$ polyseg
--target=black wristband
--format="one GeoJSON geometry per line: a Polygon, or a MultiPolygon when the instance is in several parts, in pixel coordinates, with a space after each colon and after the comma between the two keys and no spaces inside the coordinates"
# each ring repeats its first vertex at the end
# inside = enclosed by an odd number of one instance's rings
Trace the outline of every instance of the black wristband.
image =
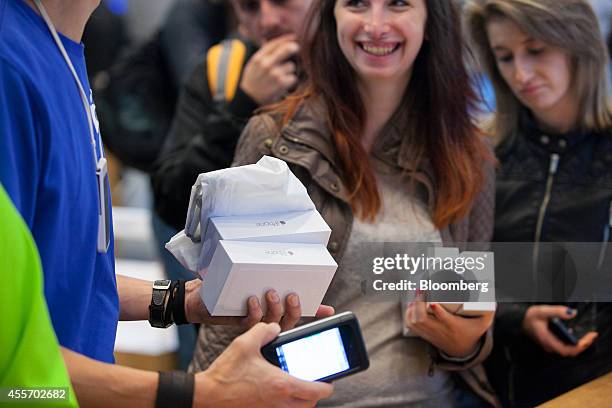
{"type": "Polygon", "coordinates": [[[170,372],[159,372],[159,379],[156,397],[155,408],[165,408],[169,407],[176,408],[191,408],[193,403],[195,378],[193,373],[187,373],[179,371],[174,371],[170,372]]]}
{"type": "Polygon", "coordinates": [[[178,280],[178,286],[175,297],[174,296],[172,307],[172,314],[175,325],[183,325],[188,323],[185,313],[185,287],[186,281],[182,280],[178,280]]]}
{"type": "Polygon", "coordinates": [[[168,293],[168,299],[164,309],[163,318],[164,323],[169,326],[173,323],[173,304],[175,303],[176,293],[177,288],[179,284],[179,281],[172,281],[168,293]]]}

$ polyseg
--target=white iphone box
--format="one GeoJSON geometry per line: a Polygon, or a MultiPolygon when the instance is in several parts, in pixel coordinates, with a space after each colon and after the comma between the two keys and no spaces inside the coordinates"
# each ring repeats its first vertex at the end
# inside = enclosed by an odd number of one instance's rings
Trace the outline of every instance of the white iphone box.
{"type": "Polygon", "coordinates": [[[259,242],[268,242],[318,244],[326,246],[330,238],[331,230],[317,210],[309,210],[307,211],[278,213],[274,214],[241,216],[217,217],[210,218],[205,231],[202,250],[199,265],[206,268],[210,262],[220,240],[259,242]]]}
{"type": "Polygon", "coordinates": [[[277,291],[283,303],[286,296],[292,293],[299,295],[303,316],[315,316],[338,266],[323,244],[282,243],[231,241],[220,240],[204,277],[200,295],[212,316],[245,316],[247,312],[247,299],[254,295],[258,297],[265,313],[266,303],[264,297],[268,290],[273,289],[277,291]]]}

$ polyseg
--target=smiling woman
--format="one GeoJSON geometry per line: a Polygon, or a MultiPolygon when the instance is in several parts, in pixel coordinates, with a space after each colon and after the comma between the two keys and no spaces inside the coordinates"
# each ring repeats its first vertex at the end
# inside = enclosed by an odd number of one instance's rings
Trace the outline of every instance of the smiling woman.
{"type": "Polygon", "coordinates": [[[413,0],[412,2],[396,1],[387,5],[381,3],[369,5],[362,1],[342,1],[336,2],[334,13],[337,26],[338,38],[338,43],[342,52],[357,75],[359,82],[364,83],[378,79],[384,79],[392,81],[399,92],[407,86],[415,59],[421,48],[423,41],[427,16],[427,9],[424,0],[413,0]]]}
{"type": "MultiPolygon", "coordinates": [[[[454,406],[456,394],[471,395],[473,403],[494,402],[474,367],[484,360],[491,345],[488,331],[493,313],[486,313],[472,320],[457,316],[439,307],[428,312],[424,302],[413,302],[404,311],[400,302],[368,301],[362,296],[360,269],[367,261],[360,250],[366,242],[485,242],[491,239],[493,212],[493,156],[467,114],[475,101],[463,60],[463,47],[459,15],[454,0],[315,0],[306,19],[301,58],[307,79],[294,94],[249,121],[237,148],[234,165],[254,164],[264,153],[284,159],[306,187],[315,205],[332,229],[329,249],[340,265],[323,301],[334,305],[338,312],[351,310],[359,317],[371,361],[369,370],[336,383],[334,396],[320,406],[348,407],[427,406],[454,406]],[[458,391],[469,384],[482,398],[458,391]],[[459,384],[448,370],[460,371],[464,380],[459,384]],[[404,328],[419,336],[403,337],[404,328]]],[[[209,341],[216,342],[215,334],[209,334],[209,341]]]]}
{"type": "MultiPolygon", "coordinates": [[[[285,124],[307,100],[318,100],[326,105],[325,116],[334,140],[338,162],[353,210],[368,219],[374,219],[381,203],[367,157],[377,136],[387,134],[386,126],[402,121],[404,147],[411,146],[409,161],[415,166],[422,160],[429,162],[436,179],[437,197],[434,204],[433,221],[440,228],[463,217],[485,181],[481,158],[491,157],[482,139],[475,136],[476,130],[468,113],[476,101],[463,61],[463,45],[458,13],[453,1],[397,0],[339,0],[335,1],[315,1],[306,24],[302,58],[309,81],[274,110],[282,115],[285,124]],[[399,48],[387,56],[370,55],[361,47],[395,43],[399,48]]],[[[374,46],[376,53],[384,53],[384,47],[374,46]]]]}

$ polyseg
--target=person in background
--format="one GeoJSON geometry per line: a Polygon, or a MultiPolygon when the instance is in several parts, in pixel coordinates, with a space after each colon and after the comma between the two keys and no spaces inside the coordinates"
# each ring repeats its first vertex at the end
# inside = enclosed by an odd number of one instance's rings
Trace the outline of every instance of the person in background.
{"type": "Polygon", "coordinates": [[[231,163],[238,138],[244,126],[256,108],[281,99],[298,81],[297,69],[295,57],[299,49],[296,35],[302,24],[311,0],[231,0],[241,34],[236,38],[231,37],[211,49],[193,71],[181,94],[173,122],[165,144],[152,172],[155,210],[165,223],[176,231],[184,228],[191,187],[199,174],[228,167],[231,163]]]}
{"type": "MultiPolygon", "coordinates": [[[[362,291],[363,244],[370,242],[442,242],[446,243],[489,242],[493,226],[494,173],[492,152],[474,125],[469,113],[476,100],[464,62],[459,11],[452,0],[387,1],[315,0],[305,23],[301,57],[307,79],[294,94],[250,120],[240,139],[233,165],[253,164],[265,154],[283,159],[304,185],[332,231],[328,249],[340,265],[324,299],[339,310],[351,310],[358,316],[371,362],[367,371],[336,381],[334,395],[319,405],[339,407],[452,406],[458,398],[463,404],[495,404],[495,397],[482,386],[485,372],[477,367],[490,351],[492,311],[471,319],[455,315],[436,303],[428,310],[421,296],[404,311],[400,301],[367,300],[362,291]],[[409,329],[414,337],[404,337],[404,328],[409,329]],[[445,81],[452,77],[452,86],[445,81]]],[[[200,334],[193,367],[204,370],[236,333],[223,328],[207,327],[200,334]]]]}
{"type": "MultiPolygon", "coordinates": [[[[286,60],[299,49],[294,36],[288,34],[296,32],[311,0],[290,0],[282,2],[267,0],[257,1],[231,0],[231,5],[242,35],[232,35],[193,62],[195,66],[183,71],[190,73],[178,102],[172,125],[158,159],[151,172],[154,197],[153,227],[168,275],[185,280],[189,274],[164,248],[164,244],[180,230],[184,228],[191,187],[200,173],[221,169],[230,166],[236,142],[246,121],[260,104],[276,100],[295,84],[295,64],[286,60]]],[[[191,359],[198,333],[181,327],[179,333],[181,344],[181,366],[186,367],[191,359]]],[[[173,30],[166,29],[162,32],[179,32],[181,27],[176,26],[173,30]]],[[[185,10],[176,7],[176,14],[184,14],[185,10]]],[[[169,35],[163,35],[164,45],[169,35]]],[[[208,8],[219,7],[211,3],[208,8]]]]}
{"type": "MultiPolygon", "coordinates": [[[[0,146],[0,181],[30,230],[39,250],[44,277],[44,292],[49,312],[78,401],[85,406],[116,405],[129,406],[212,406],[222,400],[233,406],[311,406],[332,393],[332,385],[299,381],[266,362],[258,351],[281,331],[278,324],[256,324],[262,317],[262,309],[255,297],[248,302],[249,315],[244,318],[212,318],[206,309],[198,292],[202,282],[196,279],[188,282],[164,281],[150,282],[115,275],[111,205],[105,159],[86,70],[83,46],[80,42],[86,22],[98,4],[97,0],[75,2],[70,0],[0,0],[0,146]],[[233,344],[207,372],[196,375],[177,372],[157,373],[116,366],[112,362],[117,320],[147,320],[155,327],[166,327],[173,323],[202,322],[256,326],[233,344]]],[[[279,322],[285,327],[294,325],[301,314],[297,295],[285,299],[288,317],[281,317],[279,301],[268,305],[267,322],[279,322]]],[[[322,306],[320,315],[330,315],[334,311],[322,306]]]]}
{"type": "Polygon", "coordinates": [[[43,277],[38,252],[30,232],[0,183],[0,262],[0,278],[9,284],[0,285],[0,307],[5,311],[3,328],[0,332],[0,343],[3,349],[0,355],[0,387],[3,393],[0,397],[2,402],[8,403],[21,401],[21,391],[30,388],[54,387],[61,388],[55,395],[55,400],[50,399],[46,400],[46,406],[57,407],[77,407],[78,405],[49,316],[43,293],[43,277]],[[10,388],[13,392],[13,398],[8,394],[10,388]]]}
{"type": "MultiPolygon", "coordinates": [[[[612,106],[607,91],[606,66],[608,57],[596,17],[586,0],[476,0],[467,5],[466,18],[473,43],[485,69],[492,79],[497,101],[497,111],[487,130],[499,140],[496,151],[500,164],[497,174],[496,211],[494,237],[495,242],[533,242],[533,253],[526,255],[539,275],[547,273],[541,242],[584,242],[597,243],[596,247],[606,249],[612,221],[612,188],[609,183],[612,173],[612,106]]],[[[612,370],[612,303],[555,304],[500,303],[495,321],[495,347],[487,365],[489,377],[505,406],[535,406],[612,370]],[[575,327],[579,340],[577,345],[566,344],[549,329],[549,320],[556,317],[575,327]],[[586,328],[579,334],[580,323],[586,328]]],[[[506,279],[519,280],[526,276],[516,272],[506,279]]],[[[519,258],[511,261],[518,266],[519,258]]]]}
{"type": "MultiPolygon", "coordinates": [[[[170,116],[173,117],[177,107],[179,94],[196,66],[204,57],[209,49],[223,39],[233,29],[230,24],[231,8],[225,0],[178,0],[171,8],[161,29],[159,39],[159,45],[165,60],[170,81],[175,90],[175,97],[170,116]]],[[[173,256],[165,248],[165,244],[176,233],[175,229],[168,225],[152,210],[152,225],[160,257],[163,263],[166,274],[170,279],[191,279],[192,274],[183,268],[173,256]]],[[[186,370],[191,360],[196,342],[199,325],[178,327],[179,343],[179,369],[186,370]]]]}
{"type": "MultiPolygon", "coordinates": [[[[129,178],[131,167],[148,173],[157,158],[166,138],[176,106],[180,90],[195,65],[211,46],[225,36],[230,27],[229,7],[222,2],[210,0],[178,0],[173,3],[159,28],[149,35],[146,41],[135,43],[118,58],[108,62],[103,66],[96,65],[89,67],[88,72],[93,79],[94,93],[98,102],[97,112],[100,116],[104,143],[112,153],[121,160],[122,164],[129,167],[126,172],[129,178]]],[[[98,11],[93,17],[85,32],[84,42],[94,46],[94,51],[110,50],[112,42],[106,38],[98,38],[103,31],[111,29],[103,18],[105,14],[98,11]]],[[[145,187],[146,192],[140,202],[150,205],[150,195],[145,187]]],[[[114,16],[123,24],[126,16],[114,16]]],[[[95,61],[102,59],[103,52],[95,61]]],[[[119,30],[115,29],[115,37],[119,30]]]]}

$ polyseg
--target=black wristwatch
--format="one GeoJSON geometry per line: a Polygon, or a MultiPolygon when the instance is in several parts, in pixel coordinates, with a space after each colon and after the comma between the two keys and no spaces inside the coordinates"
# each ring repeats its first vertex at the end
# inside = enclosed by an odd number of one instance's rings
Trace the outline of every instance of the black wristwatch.
{"type": "Polygon", "coordinates": [[[172,319],[166,319],[167,312],[165,314],[166,306],[166,301],[170,292],[172,284],[172,280],[158,280],[153,283],[153,288],[151,304],[149,306],[149,321],[152,327],[161,328],[166,328],[173,324],[172,319]]]}

